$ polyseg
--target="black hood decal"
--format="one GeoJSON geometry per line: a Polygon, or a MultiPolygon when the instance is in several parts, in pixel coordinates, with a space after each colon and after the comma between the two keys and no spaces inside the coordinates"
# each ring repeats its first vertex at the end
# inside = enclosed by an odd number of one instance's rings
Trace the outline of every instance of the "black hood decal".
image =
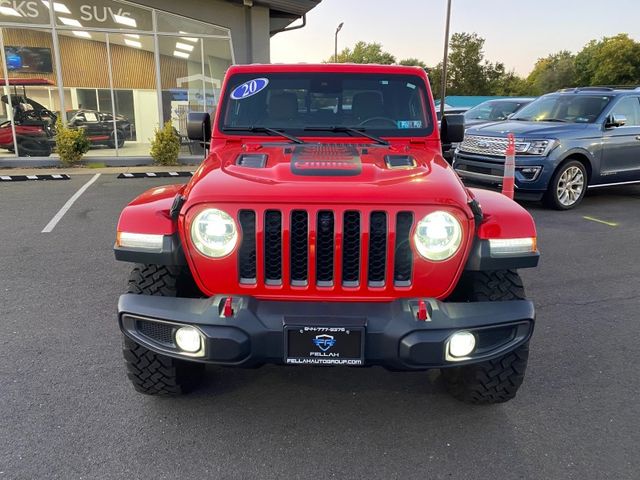
{"type": "Polygon", "coordinates": [[[355,145],[349,144],[314,144],[312,145],[298,145],[294,147],[293,153],[291,159],[291,169],[293,174],[309,176],[355,176],[360,174],[362,170],[362,165],[360,155],[355,145]]]}

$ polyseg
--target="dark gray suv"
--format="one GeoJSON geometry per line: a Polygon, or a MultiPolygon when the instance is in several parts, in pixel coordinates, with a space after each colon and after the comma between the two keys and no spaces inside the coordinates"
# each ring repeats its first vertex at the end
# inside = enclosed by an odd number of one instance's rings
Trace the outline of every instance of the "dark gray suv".
{"type": "Polygon", "coordinates": [[[507,121],[469,128],[454,155],[454,168],[465,183],[496,188],[502,181],[507,135],[512,132],[516,138],[516,165],[515,182],[517,198],[544,201],[548,206],[563,210],[573,208],[579,204],[588,188],[640,182],[640,88],[622,90],[605,87],[570,88],[542,96],[519,111],[507,121]]]}

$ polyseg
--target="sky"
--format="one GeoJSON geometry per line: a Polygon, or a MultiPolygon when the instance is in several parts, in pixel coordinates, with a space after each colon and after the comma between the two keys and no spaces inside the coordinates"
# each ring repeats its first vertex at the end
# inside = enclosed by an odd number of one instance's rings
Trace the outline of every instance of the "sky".
{"type": "MultiPolygon", "coordinates": [[[[531,71],[537,59],[562,50],[577,52],[591,39],[627,32],[635,41],[640,41],[640,0],[617,0],[613,3],[596,0],[452,0],[451,32],[475,32],[485,39],[485,58],[492,62],[503,62],[508,69],[525,76],[531,71]]],[[[271,40],[271,61],[288,63],[297,62],[319,62],[333,57],[335,28],[342,21],[344,25],[338,36],[338,50],[353,46],[358,40],[381,43],[384,50],[396,56],[397,60],[410,57],[421,59],[430,67],[442,60],[447,0],[323,0],[320,4],[307,14],[307,24],[304,28],[275,35],[271,40]]]]}

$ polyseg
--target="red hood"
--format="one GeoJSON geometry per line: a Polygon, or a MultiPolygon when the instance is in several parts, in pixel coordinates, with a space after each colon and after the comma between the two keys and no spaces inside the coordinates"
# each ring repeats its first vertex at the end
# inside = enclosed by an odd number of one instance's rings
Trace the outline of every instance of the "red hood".
{"type": "Polygon", "coordinates": [[[439,153],[423,146],[411,148],[408,144],[387,146],[352,143],[348,144],[309,143],[302,145],[276,143],[242,145],[234,143],[219,148],[196,173],[185,193],[187,197],[187,208],[196,204],[212,202],[231,203],[380,204],[412,205],[444,204],[465,209],[468,195],[456,175],[439,153]],[[263,154],[267,157],[265,167],[255,168],[237,165],[239,155],[263,154]],[[411,156],[415,161],[415,166],[408,168],[389,168],[386,156],[411,156]]]}

